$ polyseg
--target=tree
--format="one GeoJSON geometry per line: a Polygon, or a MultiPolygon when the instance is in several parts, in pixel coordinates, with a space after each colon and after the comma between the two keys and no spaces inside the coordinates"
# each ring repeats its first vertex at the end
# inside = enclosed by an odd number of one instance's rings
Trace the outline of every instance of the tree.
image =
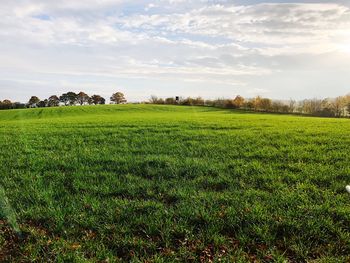
{"type": "Polygon", "coordinates": [[[254,110],[256,111],[261,109],[261,102],[262,98],[259,96],[255,97],[252,101],[254,110]]]}
{"type": "Polygon", "coordinates": [[[26,105],[23,103],[18,102],[14,102],[13,104],[12,102],[12,108],[15,109],[22,109],[26,108],[26,105]]]}
{"type": "Polygon", "coordinates": [[[81,105],[85,105],[83,104],[88,103],[90,97],[85,93],[83,92],[79,92],[77,95],[77,102],[81,105]]]}
{"type": "Polygon", "coordinates": [[[39,101],[37,105],[37,107],[41,108],[46,107],[47,107],[48,103],[48,100],[46,99],[43,101],[39,101]]]}
{"type": "Polygon", "coordinates": [[[193,105],[199,105],[203,106],[205,102],[203,98],[202,97],[198,97],[194,99],[193,100],[193,105]]]}
{"type": "Polygon", "coordinates": [[[340,117],[344,114],[344,110],[346,106],[346,98],[341,96],[336,98],[330,103],[331,105],[331,109],[333,110],[334,114],[336,117],[340,117]]]}
{"type": "Polygon", "coordinates": [[[150,103],[153,104],[159,104],[159,100],[161,99],[158,99],[158,97],[154,95],[151,95],[150,99],[149,100],[150,103]]]}
{"type": "Polygon", "coordinates": [[[69,99],[67,93],[62,94],[59,98],[59,101],[63,103],[65,104],[63,105],[67,106],[69,103],[69,99]]]}
{"type": "Polygon", "coordinates": [[[87,102],[88,105],[90,105],[94,104],[93,101],[92,97],[89,97],[88,101],[87,102]]]}
{"type": "Polygon", "coordinates": [[[90,97],[92,98],[91,99],[92,103],[96,105],[101,104],[105,104],[105,99],[99,95],[94,95],[90,97]]]}
{"type": "MultiPolygon", "coordinates": [[[[180,104],[185,105],[204,105],[205,103],[204,99],[200,97],[193,98],[191,97],[187,97],[187,98],[180,101],[180,104]]],[[[163,102],[164,104],[164,101],[163,102]]]]}
{"type": "Polygon", "coordinates": [[[271,109],[272,102],[271,99],[265,98],[261,98],[260,103],[260,109],[267,112],[268,111],[271,109]]]}
{"type": "Polygon", "coordinates": [[[77,94],[73,92],[68,92],[66,93],[61,95],[59,99],[61,102],[65,104],[65,106],[70,105],[71,105],[71,106],[76,104],[77,100],[77,94]]]}
{"type": "Polygon", "coordinates": [[[301,103],[301,113],[313,115],[316,115],[321,112],[322,108],[322,105],[324,105],[324,100],[320,100],[315,98],[313,99],[307,100],[303,100],[301,103]]]}
{"type": "Polygon", "coordinates": [[[245,100],[243,107],[249,110],[253,110],[254,108],[254,99],[250,99],[246,101],[245,100]]]}
{"type": "Polygon", "coordinates": [[[9,109],[13,108],[13,103],[9,100],[5,99],[5,100],[1,102],[0,100],[0,109],[9,109]]]}
{"type": "Polygon", "coordinates": [[[53,95],[49,97],[48,102],[48,106],[51,107],[55,107],[59,106],[59,104],[60,100],[58,96],[54,95],[53,95]]]}
{"type": "Polygon", "coordinates": [[[236,107],[233,102],[233,101],[234,100],[228,99],[224,101],[224,107],[226,108],[230,108],[235,109],[236,107]]]}
{"type": "Polygon", "coordinates": [[[124,94],[120,92],[118,92],[114,93],[110,98],[110,101],[116,103],[114,104],[118,104],[125,103],[127,100],[125,98],[124,94]]]}
{"type": "Polygon", "coordinates": [[[292,99],[289,100],[289,106],[288,104],[289,108],[289,112],[292,113],[294,112],[296,105],[296,101],[292,99]]]}
{"type": "Polygon", "coordinates": [[[37,105],[40,101],[40,99],[36,96],[32,96],[28,102],[28,106],[31,107],[37,107],[37,105]]]}
{"type": "Polygon", "coordinates": [[[237,95],[233,101],[232,104],[233,102],[233,107],[236,108],[241,108],[243,106],[244,102],[244,98],[242,96],[238,95],[237,95]]]}
{"type": "Polygon", "coordinates": [[[176,104],[176,102],[175,98],[171,97],[165,99],[165,104],[171,104],[169,105],[176,104]]]}

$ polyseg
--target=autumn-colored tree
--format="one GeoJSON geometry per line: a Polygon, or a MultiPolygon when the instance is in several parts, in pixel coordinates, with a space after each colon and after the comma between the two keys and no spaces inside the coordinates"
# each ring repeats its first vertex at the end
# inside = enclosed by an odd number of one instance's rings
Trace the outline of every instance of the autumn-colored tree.
{"type": "Polygon", "coordinates": [[[121,92],[117,92],[111,95],[113,96],[110,97],[110,101],[116,104],[126,103],[128,101],[125,98],[124,94],[121,92]]]}
{"type": "Polygon", "coordinates": [[[241,108],[243,106],[244,102],[245,101],[243,97],[239,95],[237,95],[232,102],[232,103],[235,109],[236,108],[241,108]]]}
{"type": "Polygon", "coordinates": [[[261,109],[261,99],[263,99],[259,96],[255,97],[252,101],[254,110],[256,110],[256,111],[261,109]]]}
{"type": "Polygon", "coordinates": [[[83,92],[79,92],[77,95],[77,101],[80,105],[84,105],[84,104],[88,103],[90,97],[85,93],[83,92]]]}

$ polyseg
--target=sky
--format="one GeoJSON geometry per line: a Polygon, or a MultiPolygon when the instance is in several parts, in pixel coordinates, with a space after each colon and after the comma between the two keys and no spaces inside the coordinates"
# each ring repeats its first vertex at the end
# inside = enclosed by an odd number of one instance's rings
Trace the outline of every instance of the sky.
{"type": "Polygon", "coordinates": [[[350,93],[350,1],[317,1],[207,0],[74,0],[1,0],[0,18],[0,99],[25,102],[33,95],[43,99],[55,94],[59,95],[68,91],[84,91],[91,95],[98,94],[108,98],[116,91],[123,91],[129,101],[147,100],[152,94],[161,97],[184,96],[201,96],[205,98],[230,98],[239,94],[245,97],[252,97],[258,95],[275,99],[296,99],[334,97],[350,93]]]}

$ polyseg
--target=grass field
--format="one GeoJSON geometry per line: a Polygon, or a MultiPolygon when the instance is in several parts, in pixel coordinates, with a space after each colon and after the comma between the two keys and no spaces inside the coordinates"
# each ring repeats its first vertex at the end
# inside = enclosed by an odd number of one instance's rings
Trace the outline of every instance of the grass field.
{"type": "Polygon", "coordinates": [[[0,237],[0,261],[17,262],[37,261],[74,262],[257,262],[344,262],[350,260],[350,195],[345,192],[344,186],[350,183],[350,120],[247,113],[203,107],[135,105],[95,106],[0,111],[0,202],[1,206],[0,237]]]}

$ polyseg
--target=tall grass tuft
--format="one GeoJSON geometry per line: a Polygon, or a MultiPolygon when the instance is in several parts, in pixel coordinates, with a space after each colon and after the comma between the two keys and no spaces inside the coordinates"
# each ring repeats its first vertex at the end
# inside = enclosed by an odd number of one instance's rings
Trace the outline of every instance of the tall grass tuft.
{"type": "Polygon", "coordinates": [[[9,201],[6,195],[5,190],[0,184],[0,218],[4,218],[12,228],[19,236],[21,233],[16,217],[15,211],[13,210],[9,201]]]}

